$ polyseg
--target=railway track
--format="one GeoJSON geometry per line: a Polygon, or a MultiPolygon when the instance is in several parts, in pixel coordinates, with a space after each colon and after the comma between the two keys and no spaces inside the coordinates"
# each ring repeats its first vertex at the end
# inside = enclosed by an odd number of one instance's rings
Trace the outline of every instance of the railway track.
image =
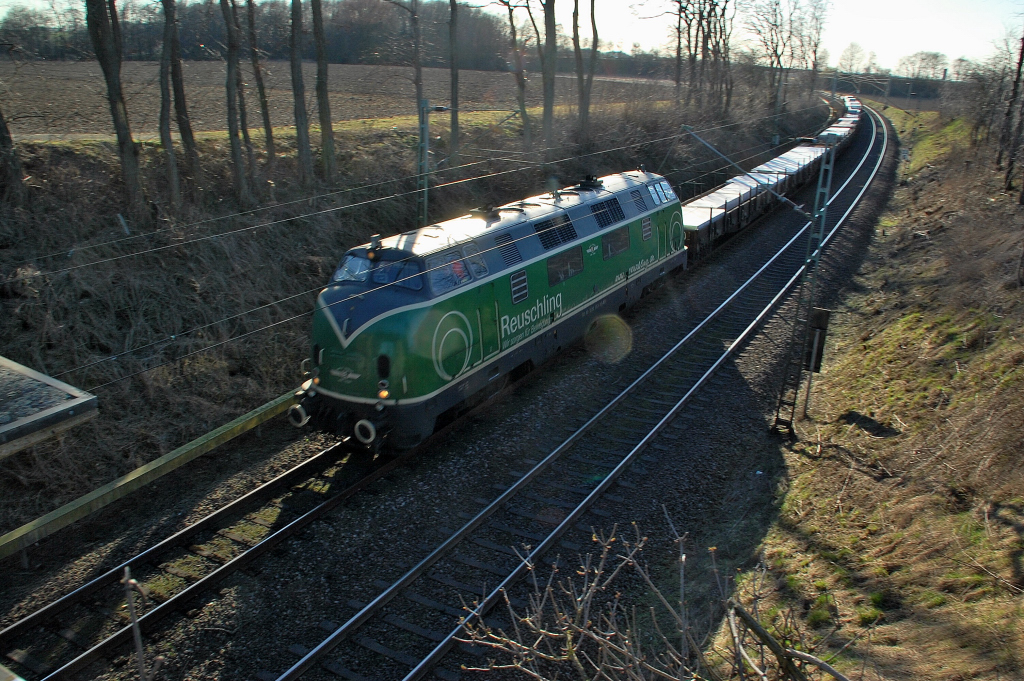
{"type": "MultiPolygon", "coordinates": [[[[260,675],[282,681],[297,679],[319,666],[334,675],[354,681],[366,679],[419,679],[430,673],[442,679],[458,679],[458,672],[441,664],[461,631],[460,617],[484,617],[507,589],[564,540],[565,533],[586,520],[597,526],[608,513],[600,505],[622,503],[630,488],[643,482],[643,457],[654,460],[678,438],[671,424],[707,380],[742,345],[785,296],[802,273],[807,224],[732,295],[645,372],[575,432],[493,499],[473,499],[480,509],[474,514],[459,512],[466,522],[394,583],[380,583],[381,593],[369,603],[349,603],[357,612],[305,652],[295,664],[279,676],[260,675]],[[436,623],[445,616],[450,620],[446,629],[436,623]]],[[[889,135],[883,123],[870,113],[870,142],[855,171],[831,200],[826,246],[871,183],[886,150],[889,135]]]]}
{"type": "MultiPolygon", "coordinates": [[[[523,555],[535,561],[556,546],[579,549],[563,539],[566,532],[586,520],[598,525],[606,514],[600,505],[621,503],[631,486],[642,484],[644,456],[654,460],[676,437],[672,423],[706,381],[775,306],[798,275],[804,253],[802,230],[729,298],[658,361],[572,435],[531,466],[492,499],[476,498],[455,516],[466,522],[459,530],[442,530],[448,537],[396,581],[374,583],[380,594],[365,603],[350,601],[344,605],[353,614],[340,624],[323,619],[324,638],[288,649],[298,659],[288,670],[263,670],[262,679],[295,679],[313,670],[353,680],[377,678],[419,678],[431,672],[444,679],[458,676],[441,662],[454,645],[465,603],[478,603],[474,612],[482,615],[524,570],[523,555]]],[[[160,571],[179,583],[141,617],[145,630],[170,612],[183,610],[198,595],[254,561],[408,459],[408,454],[368,473],[342,464],[341,451],[332,448],[0,633],[0,649],[30,679],[73,678],[117,653],[132,635],[119,606],[124,601],[117,583],[126,565],[139,578],[160,571]]],[[[871,179],[887,142],[884,125],[878,126],[872,113],[870,139],[857,167],[830,204],[830,230],[842,223],[871,179]]]]}

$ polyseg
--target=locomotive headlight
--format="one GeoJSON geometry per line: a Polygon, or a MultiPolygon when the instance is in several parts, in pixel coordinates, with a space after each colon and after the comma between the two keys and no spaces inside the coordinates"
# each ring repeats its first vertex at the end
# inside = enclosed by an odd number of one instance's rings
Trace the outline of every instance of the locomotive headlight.
{"type": "Polygon", "coordinates": [[[389,391],[386,389],[382,389],[378,391],[377,395],[379,399],[383,400],[388,398],[389,396],[389,391]]]}
{"type": "Polygon", "coordinates": [[[314,377],[312,380],[314,385],[319,385],[320,381],[320,378],[318,377],[314,377]]]}
{"type": "Polygon", "coordinates": [[[386,380],[380,380],[378,383],[378,391],[377,395],[379,399],[383,400],[388,398],[390,394],[388,389],[389,387],[389,382],[386,380]]]}
{"type": "Polygon", "coordinates": [[[383,401],[378,401],[375,405],[375,409],[379,412],[383,411],[385,407],[383,401]]]}

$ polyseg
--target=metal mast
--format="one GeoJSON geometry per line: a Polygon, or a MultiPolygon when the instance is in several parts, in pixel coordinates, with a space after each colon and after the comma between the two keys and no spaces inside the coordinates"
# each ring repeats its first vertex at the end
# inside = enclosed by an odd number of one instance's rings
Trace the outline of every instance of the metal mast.
{"type": "Polygon", "coordinates": [[[827,142],[820,169],[815,200],[815,208],[807,243],[804,267],[797,290],[797,306],[782,386],[779,397],[773,429],[777,431],[785,428],[791,436],[795,434],[793,426],[803,373],[807,359],[813,303],[817,285],[817,272],[826,225],[827,211],[835,157],[835,141],[830,137],[827,142]]]}

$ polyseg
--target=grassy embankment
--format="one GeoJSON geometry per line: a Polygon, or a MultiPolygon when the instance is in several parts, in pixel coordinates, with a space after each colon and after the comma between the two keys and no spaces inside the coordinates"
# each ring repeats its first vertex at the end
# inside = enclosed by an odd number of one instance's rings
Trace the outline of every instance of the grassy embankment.
{"type": "MultiPolygon", "coordinates": [[[[900,169],[901,183],[877,227],[870,255],[833,320],[823,373],[816,381],[810,419],[798,424],[800,440],[786,452],[788,476],[778,490],[778,517],[762,544],[769,584],[777,586],[760,606],[777,624],[794,611],[805,635],[825,658],[853,640],[832,663],[855,678],[911,679],[1024,678],[1024,452],[1024,294],[1014,279],[1022,241],[1015,192],[1001,192],[1001,174],[992,170],[989,149],[969,149],[965,123],[940,119],[936,112],[916,113],[890,108],[882,112],[891,120],[909,157],[900,169]]],[[[749,594],[762,579],[754,571],[739,573],[739,592],[749,594]]]]}

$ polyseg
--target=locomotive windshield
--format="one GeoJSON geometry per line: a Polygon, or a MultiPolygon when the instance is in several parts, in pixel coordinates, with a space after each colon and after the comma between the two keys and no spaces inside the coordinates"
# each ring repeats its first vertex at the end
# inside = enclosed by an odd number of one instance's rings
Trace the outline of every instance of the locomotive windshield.
{"type": "Polygon", "coordinates": [[[354,282],[366,282],[372,264],[370,260],[364,257],[349,254],[345,256],[332,277],[331,283],[354,282]]]}
{"type": "Polygon", "coordinates": [[[363,283],[370,282],[374,287],[388,285],[394,285],[416,291],[422,290],[423,285],[422,278],[418,276],[422,271],[419,262],[411,260],[385,261],[373,261],[360,255],[352,254],[347,254],[339,265],[331,279],[331,284],[363,283]]]}

